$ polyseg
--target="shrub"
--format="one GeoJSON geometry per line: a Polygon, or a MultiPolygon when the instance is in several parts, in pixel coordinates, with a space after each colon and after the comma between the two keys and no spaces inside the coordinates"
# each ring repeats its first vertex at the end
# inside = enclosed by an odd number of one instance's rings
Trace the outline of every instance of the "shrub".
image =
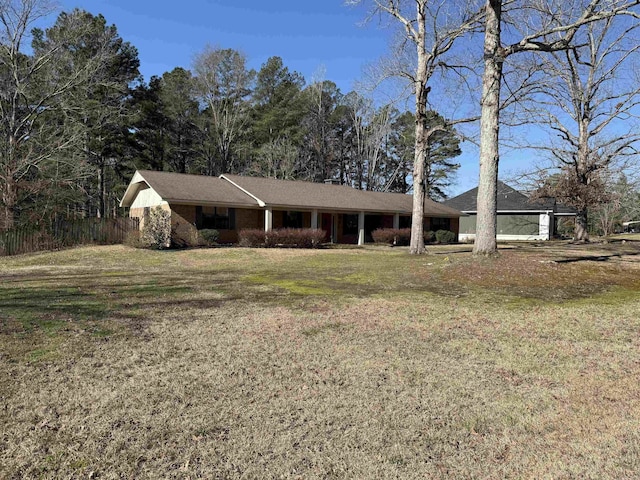
{"type": "Polygon", "coordinates": [[[401,246],[409,245],[411,236],[411,229],[409,228],[400,229],[385,228],[372,231],[372,235],[374,242],[378,243],[401,246]]]}
{"type": "Polygon", "coordinates": [[[238,238],[238,245],[245,247],[265,247],[265,237],[266,231],[259,229],[245,229],[239,231],[238,238]]]}
{"type": "Polygon", "coordinates": [[[171,212],[164,209],[159,206],[151,209],[148,216],[145,220],[141,236],[141,243],[145,248],[160,249],[169,248],[171,244],[171,212]]]}
{"type": "Polygon", "coordinates": [[[325,235],[325,231],[318,229],[301,229],[285,228],[283,229],[277,229],[267,232],[260,230],[241,230],[239,233],[239,245],[247,247],[271,247],[317,248],[324,241],[325,235]]]}
{"type": "Polygon", "coordinates": [[[286,228],[282,229],[277,229],[266,232],[265,239],[265,245],[268,247],[283,247],[306,248],[316,248],[324,241],[325,235],[325,231],[318,229],[303,229],[286,228]]]}
{"type": "Polygon", "coordinates": [[[455,233],[448,230],[438,230],[435,234],[436,240],[439,242],[437,243],[446,244],[455,242],[456,238],[456,234],[455,233]]]}
{"type": "Polygon", "coordinates": [[[394,229],[386,229],[377,229],[372,232],[372,237],[375,243],[387,244],[392,245],[394,242],[395,236],[394,229]]]}
{"type": "Polygon", "coordinates": [[[425,243],[429,243],[433,242],[435,238],[435,234],[433,231],[429,230],[430,231],[425,231],[423,235],[424,235],[424,241],[425,243]]]}
{"type": "Polygon", "coordinates": [[[125,239],[124,244],[130,247],[137,248],[143,248],[140,232],[139,230],[133,230],[128,232],[125,239]]]}
{"type": "Polygon", "coordinates": [[[219,237],[219,231],[214,229],[202,229],[198,231],[198,232],[201,237],[205,246],[211,246],[216,244],[219,237]]]}

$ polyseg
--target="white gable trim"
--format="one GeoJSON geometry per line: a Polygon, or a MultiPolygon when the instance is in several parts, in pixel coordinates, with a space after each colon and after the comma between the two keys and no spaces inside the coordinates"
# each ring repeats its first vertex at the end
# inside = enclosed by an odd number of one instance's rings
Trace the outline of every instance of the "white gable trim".
{"type": "Polygon", "coordinates": [[[145,184],[145,188],[151,188],[139,171],[136,171],[127,188],[120,202],[120,207],[129,206],[135,201],[137,195],[140,190],[141,184],[145,184]]]}
{"type": "Polygon", "coordinates": [[[228,178],[223,174],[218,177],[227,181],[257,201],[260,207],[265,207],[266,203],[239,185],[228,178]]]}

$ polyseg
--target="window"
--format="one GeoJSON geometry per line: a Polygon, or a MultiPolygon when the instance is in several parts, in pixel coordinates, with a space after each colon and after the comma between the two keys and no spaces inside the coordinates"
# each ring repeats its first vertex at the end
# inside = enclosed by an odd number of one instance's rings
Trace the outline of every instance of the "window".
{"type": "Polygon", "coordinates": [[[344,221],[343,226],[343,235],[353,235],[358,234],[358,214],[345,214],[343,221],[344,221]]]}
{"type": "Polygon", "coordinates": [[[430,219],[431,223],[430,222],[431,227],[430,229],[435,232],[435,231],[440,230],[451,230],[450,225],[450,218],[443,218],[435,217],[430,219]]]}
{"type": "Polygon", "coordinates": [[[286,228],[303,228],[303,216],[302,212],[294,211],[287,211],[283,213],[283,226],[286,228]]]}
{"type": "Polygon", "coordinates": [[[412,218],[413,217],[409,216],[404,215],[399,217],[399,228],[403,229],[406,228],[411,228],[412,218]]]}
{"type": "Polygon", "coordinates": [[[235,229],[235,209],[224,207],[196,206],[196,227],[199,229],[215,229],[220,230],[235,229]]]}

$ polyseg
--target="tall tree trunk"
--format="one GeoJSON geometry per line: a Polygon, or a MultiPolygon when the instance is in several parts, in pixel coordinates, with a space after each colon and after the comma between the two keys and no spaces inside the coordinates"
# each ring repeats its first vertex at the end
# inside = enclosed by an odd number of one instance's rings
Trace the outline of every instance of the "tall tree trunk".
{"type": "Polygon", "coordinates": [[[106,217],[105,212],[105,196],[106,192],[105,183],[105,162],[103,157],[100,157],[98,164],[98,204],[97,217],[100,218],[106,217]]]}
{"type": "Polygon", "coordinates": [[[15,182],[12,181],[12,177],[8,175],[8,181],[2,187],[2,201],[3,205],[2,212],[2,218],[0,222],[0,231],[4,229],[7,230],[14,228],[15,224],[15,210],[17,202],[17,194],[15,182]]]}
{"type": "Polygon", "coordinates": [[[577,212],[575,221],[574,240],[581,242],[589,242],[588,225],[588,213],[585,207],[577,212]]]}
{"type": "Polygon", "coordinates": [[[413,203],[410,247],[409,254],[421,254],[425,252],[424,241],[424,201],[425,197],[424,182],[424,169],[426,145],[425,131],[426,123],[427,98],[429,91],[427,85],[428,76],[425,46],[425,1],[417,1],[417,15],[418,35],[416,39],[418,62],[415,83],[415,119],[416,123],[414,164],[413,173],[413,203]]]}
{"type": "Polygon", "coordinates": [[[497,188],[499,153],[499,129],[500,95],[503,60],[500,43],[501,39],[501,0],[487,0],[486,9],[486,22],[484,48],[484,63],[483,86],[481,105],[480,162],[480,170],[477,203],[477,214],[476,235],[473,254],[491,255],[497,253],[496,235],[497,231],[497,188]]]}
{"type": "MultiPolygon", "coordinates": [[[[589,183],[589,170],[591,151],[589,144],[590,109],[585,105],[579,123],[579,130],[577,163],[576,167],[577,171],[577,177],[582,186],[587,186],[589,183]]],[[[584,205],[577,212],[574,233],[574,241],[589,242],[588,223],[588,207],[584,205]]]]}
{"type": "Polygon", "coordinates": [[[424,124],[421,118],[416,120],[416,146],[413,175],[414,179],[413,184],[413,188],[414,192],[413,197],[412,224],[411,231],[410,254],[421,254],[425,252],[424,241],[424,200],[425,196],[424,179],[424,124]]]}

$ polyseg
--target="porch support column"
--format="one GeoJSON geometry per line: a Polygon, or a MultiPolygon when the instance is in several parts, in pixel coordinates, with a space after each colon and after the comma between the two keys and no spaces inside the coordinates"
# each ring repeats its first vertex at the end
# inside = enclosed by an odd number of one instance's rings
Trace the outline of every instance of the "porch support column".
{"type": "Polygon", "coordinates": [[[365,241],[365,216],[364,212],[359,212],[358,217],[358,245],[364,245],[365,241]]]}
{"type": "Polygon", "coordinates": [[[272,230],[273,224],[273,214],[272,209],[268,208],[266,209],[265,210],[265,218],[264,225],[265,231],[269,231],[272,230]]]}
{"type": "Polygon", "coordinates": [[[393,217],[393,229],[399,229],[399,214],[397,213],[395,213],[393,217]]]}
{"type": "Polygon", "coordinates": [[[317,229],[318,227],[318,210],[312,210],[311,215],[311,228],[313,229],[317,229]]]}

